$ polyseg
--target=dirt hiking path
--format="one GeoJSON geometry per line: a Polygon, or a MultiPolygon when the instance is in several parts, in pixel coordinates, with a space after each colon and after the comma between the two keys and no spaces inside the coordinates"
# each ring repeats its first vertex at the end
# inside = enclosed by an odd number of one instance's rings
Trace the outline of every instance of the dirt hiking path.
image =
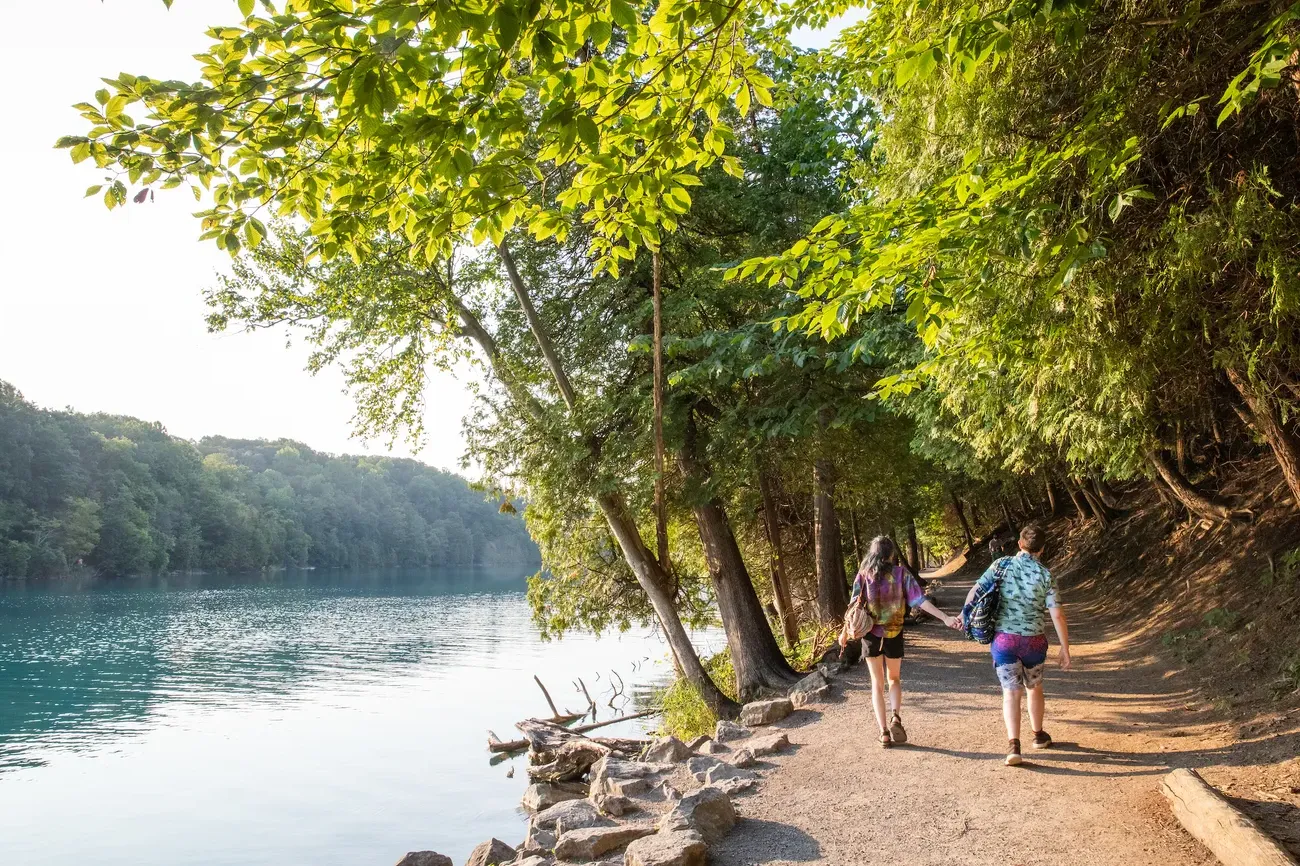
{"type": "MultiPolygon", "coordinates": [[[[1055,636],[1048,664],[1046,729],[1057,743],[1046,751],[1025,750],[1026,763],[1017,768],[1003,766],[1006,741],[1000,710],[1000,694],[986,649],[928,618],[907,633],[902,717],[910,736],[908,745],[881,750],[870,703],[869,674],[862,664],[836,680],[835,702],[795,713],[779,726],[789,728],[795,751],[777,759],[756,793],[735,800],[742,820],[731,835],[711,852],[713,863],[728,866],[755,864],[1085,864],[1089,866],[1214,864],[1216,860],[1178,827],[1159,791],[1160,778],[1173,767],[1222,762],[1225,749],[1179,728],[1196,698],[1160,664],[1090,619],[1082,606],[1069,607],[1074,670],[1064,674],[1057,666],[1055,636]]],[[[939,589],[938,602],[949,613],[958,610],[970,582],[954,582],[939,589]]]]}

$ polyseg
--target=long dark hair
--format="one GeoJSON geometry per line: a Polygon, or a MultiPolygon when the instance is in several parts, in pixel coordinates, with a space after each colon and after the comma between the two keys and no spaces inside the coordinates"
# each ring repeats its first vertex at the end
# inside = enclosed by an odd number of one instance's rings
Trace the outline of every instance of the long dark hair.
{"type": "Polygon", "coordinates": [[[897,549],[890,537],[881,535],[874,538],[871,543],[868,552],[861,565],[860,572],[868,579],[875,581],[880,579],[890,573],[897,560],[897,549]]]}

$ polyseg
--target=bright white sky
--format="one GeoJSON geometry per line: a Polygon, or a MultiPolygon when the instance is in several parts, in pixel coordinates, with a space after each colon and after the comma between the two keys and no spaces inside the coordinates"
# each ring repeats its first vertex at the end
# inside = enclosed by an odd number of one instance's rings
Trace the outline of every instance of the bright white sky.
{"type": "MultiPolygon", "coordinates": [[[[291,438],[332,453],[388,453],[387,443],[351,439],[352,403],[337,369],[310,376],[304,369],[308,349],[297,341],[286,349],[284,333],[207,333],[201,294],[229,264],[226,254],[200,241],[193,198],[185,187],[159,194],[154,202],[107,211],[99,197],[83,198],[85,188],[102,181],[102,172],[88,162],[76,166],[52,144],[61,135],[82,132],[86,126],[70,105],[92,99],[101,77],[128,72],[159,78],[194,79],[198,66],[191,56],[207,48],[206,27],[239,21],[235,0],[176,0],[169,11],[160,0],[57,0],[57,21],[51,22],[51,4],[19,0],[0,0],[7,32],[47,35],[14,41],[0,55],[0,79],[10,83],[0,158],[6,167],[7,206],[0,210],[0,375],[38,405],[125,414],[162,422],[172,434],[195,439],[211,434],[250,438],[291,438]]],[[[455,471],[464,449],[459,422],[471,403],[469,393],[454,377],[434,371],[430,381],[427,441],[419,453],[400,441],[391,452],[455,471]]],[[[798,40],[809,47],[823,46],[837,27],[798,40]]]]}

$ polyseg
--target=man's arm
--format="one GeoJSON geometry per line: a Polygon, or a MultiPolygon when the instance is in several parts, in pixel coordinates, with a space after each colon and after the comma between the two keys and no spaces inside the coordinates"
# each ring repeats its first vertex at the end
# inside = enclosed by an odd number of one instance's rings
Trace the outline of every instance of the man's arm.
{"type": "Polygon", "coordinates": [[[1071,663],[1069,640],[1068,625],[1064,608],[1059,605],[1048,609],[1051,616],[1060,645],[1060,663],[1062,670],[1069,670],[1071,663]]]}

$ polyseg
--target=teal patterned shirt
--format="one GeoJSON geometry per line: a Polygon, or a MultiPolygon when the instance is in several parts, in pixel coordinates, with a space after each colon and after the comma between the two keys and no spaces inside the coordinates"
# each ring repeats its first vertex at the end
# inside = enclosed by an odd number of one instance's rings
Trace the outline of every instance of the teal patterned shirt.
{"type": "MultiPolygon", "coordinates": [[[[1045,618],[1047,610],[1061,605],[1055,580],[1048,569],[1028,553],[1022,551],[1010,559],[1005,567],[1001,583],[1000,602],[994,631],[1024,636],[1037,636],[1045,633],[1045,618]]],[[[1002,559],[992,563],[978,581],[979,587],[986,588],[992,584],[995,570],[1002,559]]]]}

